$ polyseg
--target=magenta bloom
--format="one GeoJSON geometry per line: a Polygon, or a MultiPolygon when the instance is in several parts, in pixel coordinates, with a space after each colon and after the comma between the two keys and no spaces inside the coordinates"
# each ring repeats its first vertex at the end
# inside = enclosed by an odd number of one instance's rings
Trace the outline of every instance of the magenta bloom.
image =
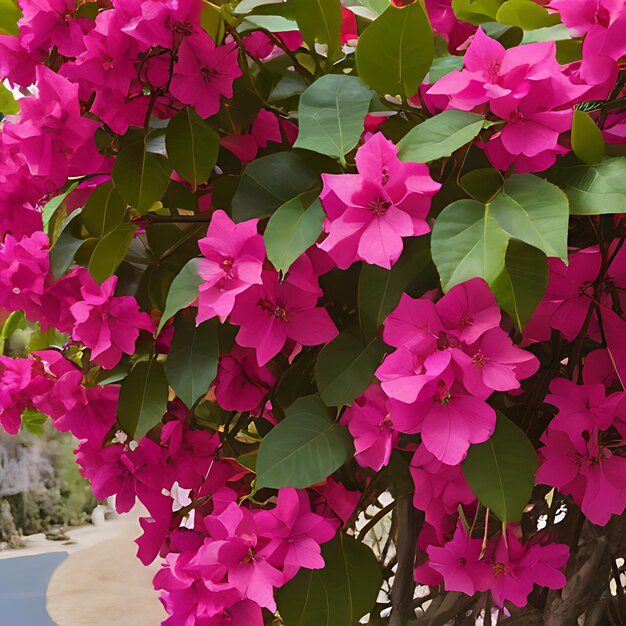
{"type": "Polygon", "coordinates": [[[347,175],[322,174],[324,187],[320,197],[326,213],[324,229],[329,236],[318,246],[329,254],[340,268],[345,269],[358,260],[388,268],[397,260],[403,249],[403,237],[415,236],[427,233],[430,229],[425,221],[432,197],[441,186],[430,177],[426,164],[404,163],[397,158],[397,147],[378,132],[358,150],[356,160],[359,174],[347,175]]]}
{"type": "Polygon", "coordinates": [[[238,54],[236,46],[229,44],[216,47],[213,41],[204,31],[200,31],[184,38],[179,51],[178,58],[170,88],[172,95],[185,104],[193,105],[200,116],[206,118],[218,112],[220,105],[220,95],[230,99],[233,94],[233,80],[242,75],[238,63],[238,54]]]}
{"type": "Polygon", "coordinates": [[[251,220],[237,224],[232,221],[225,212],[218,210],[213,215],[205,237],[197,243],[204,257],[198,263],[198,273],[204,281],[199,289],[198,312],[196,320],[198,324],[217,315],[223,323],[232,310],[235,302],[235,296],[246,290],[250,285],[261,284],[261,274],[263,262],[265,258],[265,249],[262,236],[257,233],[257,220],[251,220]]]}
{"type": "Polygon", "coordinates": [[[220,356],[215,389],[215,396],[220,407],[228,411],[254,411],[259,408],[262,402],[276,382],[276,375],[267,367],[258,365],[255,351],[235,345],[229,354],[220,356]]]}
{"type": "Polygon", "coordinates": [[[542,463],[536,475],[537,483],[552,485],[565,494],[569,494],[580,507],[584,515],[594,524],[603,525],[607,524],[613,514],[621,515],[626,507],[626,487],[624,480],[626,469],[626,458],[613,452],[610,441],[596,429],[585,433],[585,437],[578,435],[572,436],[549,427],[540,440],[546,445],[539,450],[542,463]]]}
{"type": "Polygon", "coordinates": [[[262,273],[262,285],[254,285],[238,296],[231,317],[232,323],[241,326],[236,339],[239,345],[256,349],[258,365],[262,366],[279,353],[288,339],[305,346],[317,345],[329,342],[339,333],[325,308],[316,306],[319,297],[322,293],[313,274],[300,271],[300,265],[294,265],[283,282],[280,282],[278,272],[268,270],[262,273]]]}
{"type": "Polygon", "coordinates": [[[503,606],[505,601],[509,601],[519,607],[527,605],[527,598],[533,589],[534,584],[553,589],[559,589],[565,586],[566,578],[560,570],[567,562],[569,555],[569,548],[566,544],[530,545],[523,545],[509,529],[506,542],[503,536],[500,537],[489,559],[490,571],[486,581],[487,587],[491,592],[495,602],[499,607],[503,606]]]}
{"type": "Polygon", "coordinates": [[[285,582],[294,577],[300,568],[313,569],[320,569],[324,567],[324,561],[321,555],[320,544],[327,542],[335,536],[338,524],[331,520],[315,513],[311,512],[309,498],[306,492],[290,488],[279,489],[276,507],[270,510],[260,511],[254,516],[260,533],[271,539],[265,551],[269,554],[269,563],[283,571],[285,582]]]}
{"type": "Polygon", "coordinates": [[[121,360],[122,353],[133,354],[140,329],[152,332],[155,327],[147,313],[140,312],[135,298],[131,296],[114,297],[114,292],[118,277],[112,276],[99,286],[86,272],[82,279],[83,285],[81,289],[83,300],[75,303],[70,307],[75,323],[72,333],[72,338],[85,344],[91,351],[91,359],[106,369],[111,369],[121,360]]]}
{"type": "Polygon", "coordinates": [[[217,592],[229,592],[235,595],[235,601],[247,598],[274,612],[276,608],[273,589],[282,585],[284,580],[281,572],[270,564],[267,559],[271,551],[268,546],[268,540],[260,538],[255,518],[249,510],[232,503],[220,515],[204,518],[209,535],[196,555],[190,562],[190,566],[203,575],[207,590],[217,592]]]}
{"type": "Polygon", "coordinates": [[[377,471],[388,464],[393,447],[398,439],[399,435],[393,428],[390,415],[391,407],[388,398],[379,385],[371,385],[342,415],[341,422],[346,425],[354,439],[355,449],[355,460],[363,467],[369,467],[377,471]]]}
{"type": "Polygon", "coordinates": [[[622,0],[551,0],[550,6],[558,11],[563,22],[575,36],[582,36],[597,28],[608,29],[623,11],[624,4],[622,0]]]}
{"type": "Polygon", "coordinates": [[[447,465],[441,462],[428,451],[424,444],[420,444],[413,456],[410,466],[410,471],[415,487],[413,502],[415,508],[425,511],[427,523],[436,523],[447,516],[457,513],[459,504],[472,504],[476,499],[467,483],[460,465],[447,465]]]}
{"type": "Polygon", "coordinates": [[[533,375],[539,367],[539,360],[532,354],[513,345],[512,341],[500,328],[487,331],[477,342],[466,347],[465,351],[471,358],[471,366],[463,368],[463,381],[465,386],[470,392],[478,397],[488,397],[494,391],[509,391],[521,388],[519,379],[524,379],[533,375]]]}
{"type": "Polygon", "coordinates": [[[10,434],[17,434],[20,428],[22,412],[31,404],[32,392],[29,388],[33,380],[33,362],[27,359],[14,359],[0,355],[0,424],[5,431],[10,434]]]}
{"type": "Polygon", "coordinates": [[[481,539],[473,539],[467,536],[459,522],[452,540],[448,542],[442,547],[432,545],[427,548],[429,559],[429,566],[443,576],[446,591],[458,591],[471,596],[478,591],[484,591],[486,588],[485,584],[489,575],[489,567],[486,562],[480,559],[482,543],[481,539]]]}

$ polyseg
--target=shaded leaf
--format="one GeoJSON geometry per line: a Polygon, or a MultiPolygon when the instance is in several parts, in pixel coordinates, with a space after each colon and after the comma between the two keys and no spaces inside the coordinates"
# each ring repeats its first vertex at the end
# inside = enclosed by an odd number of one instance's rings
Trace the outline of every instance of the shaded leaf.
{"type": "Polygon", "coordinates": [[[165,309],[157,330],[157,334],[160,332],[166,322],[180,310],[192,304],[198,298],[198,290],[203,281],[198,273],[198,269],[199,258],[193,258],[182,269],[172,282],[167,296],[165,309]]]}
{"type": "Polygon", "coordinates": [[[507,178],[501,191],[493,200],[490,205],[491,214],[508,234],[541,250],[548,256],[561,258],[567,261],[567,243],[569,208],[567,197],[559,188],[536,176],[529,174],[523,174],[507,178]]]}
{"type": "Polygon", "coordinates": [[[168,398],[168,382],[163,367],[155,358],[151,360],[138,362],[121,384],[118,408],[118,422],[129,437],[139,440],[152,428],[160,422],[166,411],[168,398]]]}
{"type": "Polygon", "coordinates": [[[220,144],[219,137],[195,111],[192,107],[186,107],[177,114],[169,123],[166,134],[166,143],[167,153],[170,163],[179,175],[189,182],[194,190],[201,183],[207,181],[217,161],[220,144]]]}
{"type": "Polygon", "coordinates": [[[366,341],[370,341],[377,335],[377,331],[387,317],[398,304],[402,294],[430,261],[430,236],[407,239],[405,249],[396,263],[388,270],[379,266],[363,263],[359,276],[358,303],[360,326],[366,341]]]}
{"type": "Polygon", "coordinates": [[[473,198],[482,202],[487,202],[494,198],[496,194],[500,191],[504,183],[504,179],[499,171],[493,168],[480,168],[471,171],[461,177],[458,184],[473,198]]]}
{"type": "Polygon", "coordinates": [[[278,488],[286,487],[305,488],[324,480],[348,460],[352,454],[352,440],[345,427],[331,420],[327,408],[317,396],[308,396],[299,399],[287,409],[286,416],[263,440],[260,446],[256,467],[257,475],[256,484],[257,488],[265,487],[278,488]]]}
{"type": "Polygon", "coordinates": [[[490,508],[502,522],[520,521],[524,508],[528,502],[534,486],[534,475],[539,465],[535,450],[525,433],[503,414],[498,412],[496,428],[488,442],[470,446],[466,459],[462,463],[463,472],[472,491],[484,506],[490,508]]]}
{"type": "Polygon", "coordinates": [[[179,397],[188,407],[192,407],[197,400],[206,394],[217,373],[219,350],[217,334],[219,323],[217,318],[204,322],[197,327],[195,320],[196,309],[185,309],[176,315],[175,326],[175,332],[166,363],[166,372],[169,383],[179,397]]]}
{"type": "Polygon", "coordinates": [[[474,139],[483,127],[484,116],[473,113],[448,109],[414,127],[398,144],[398,155],[401,160],[426,163],[450,155],[454,152],[474,139]]]}
{"type": "Polygon", "coordinates": [[[475,24],[481,24],[486,22],[490,22],[495,20],[499,9],[504,0],[452,0],[452,6],[455,16],[460,20],[469,22],[475,24]]]}
{"type": "Polygon", "coordinates": [[[305,192],[279,207],[271,217],[264,232],[264,239],[268,258],[277,270],[286,273],[293,262],[312,245],[316,242],[322,231],[324,212],[320,201],[316,197],[311,204],[310,199],[313,194],[305,192]]]}
{"type": "Polygon", "coordinates": [[[356,62],[359,75],[363,81],[380,93],[408,97],[414,96],[431,65],[434,53],[434,42],[431,26],[422,6],[419,2],[415,2],[404,8],[391,5],[359,36],[356,53],[356,62]]]}
{"type": "Polygon", "coordinates": [[[295,17],[303,39],[312,51],[316,43],[327,45],[329,60],[336,60],[340,54],[340,37],[342,18],[340,0],[290,0],[295,9],[295,17]]]}
{"type": "Polygon", "coordinates": [[[95,189],[82,210],[81,215],[83,223],[92,236],[102,237],[117,227],[123,220],[127,210],[127,205],[110,181],[99,186],[95,189]]]}
{"type": "Polygon", "coordinates": [[[594,164],[600,162],[604,158],[605,148],[602,133],[594,121],[587,112],[579,110],[574,110],[571,135],[572,148],[577,157],[588,164],[594,164]]]}
{"type": "Polygon", "coordinates": [[[376,338],[366,346],[359,337],[350,331],[341,333],[321,350],[315,366],[315,376],[318,388],[323,401],[329,406],[340,407],[346,405],[351,405],[354,400],[365,391],[374,378],[374,372],[380,364],[386,346],[376,338]]]}
{"type": "MultiPolygon", "coordinates": [[[[50,236],[55,224],[59,218],[53,219],[61,207],[65,207],[65,200],[78,185],[77,181],[71,185],[66,191],[50,199],[45,205],[42,210],[43,231],[50,236]]],[[[67,215],[61,212],[64,217],[67,215]]]]}
{"type": "Polygon", "coordinates": [[[246,166],[235,194],[232,200],[233,219],[238,222],[250,219],[267,217],[282,205],[303,193],[316,189],[321,190],[320,176],[312,170],[303,157],[292,151],[274,153],[273,154],[257,159],[246,166]]]}
{"type": "Polygon", "coordinates": [[[431,250],[433,259],[439,273],[444,291],[460,283],[475,277],[483,277],[490,285],[499,277],[504,267],[504,259],[509,239],[509,235],[503,230],[489,211],[489,207],[474,200],[459,200],[446,207],[439,216],[433,228],[431,250]]]}
{"type": "Polygon", "coordinates": [[[322,77],[313,83],[301,96],[298,115],[299,131],[294,147],[307,149],[341,159],[356,146],[363,132],[364,122],[373,94],[369,89],[358,77],[341,74],[330,74],[322,77]]]}
{"type": "Polygon", "coordinates": [[[172,170],[167,158],[161,154],[148,151],[145,144],[145,139],[143,135],[129,137],[124,141],[121,149],[116,159],[112,174],[113,182],[123,199],[141,215],[149,211],[156,203],[160,201],[167,188],[172,170]]]}
{"type": "Polygon", "coordinates": [[[100,283],[112,276],[125,257],[131,242],[138,228],[135,224],[122,224],[102,238],[95,247],[89,261],[88,269],[94,280],[100,283]]]}
{"type": "Polygon", "coordinates": [[[277,597],[278,610],[286,626],[357,626],[360,619],[374,607],[382,581],[382,573],[378,562],[370,547],[341,532],[337,537],[322,546],[322,556],[326,566],[320,570],[310,570],[302,568],[294,578],[278,590],[277,597]]]}
{"type": "Polygon", "coordinates": [[[518,240],[512,239],[508,246],[505,259],[505,267],[500,275],[491,286],[501,308],[511,316],[517,327],[521,331],[529,320],[545,293],[548,281],[548,269],[547,258],[541,251],[518,240]]]}
{"type": "Polygon", "coordinates": [[[558,168],[555,173],[556,180],[568,197],[571,214],[605,214],[622,213],[624,209],[624,196],[626,192],[626,157],[615,157],[603,161],[595,165],[558,168]]]}

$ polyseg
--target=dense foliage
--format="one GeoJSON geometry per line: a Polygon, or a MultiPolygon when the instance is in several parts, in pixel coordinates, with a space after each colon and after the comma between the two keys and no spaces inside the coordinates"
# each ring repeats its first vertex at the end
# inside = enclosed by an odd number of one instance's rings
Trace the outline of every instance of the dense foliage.
{"type": "Polygon", "coordinates": [[[242,0],[218,6],[202,0],[5,0],[0,0],[0,58],[2,126],[0,136],[0,305],[10,313],[2,331],[3,343],[23,324],[34,325],[39,344],[21,357],[0,356],[0,423],[9,434],[47,415],[55,427],[80,439],[75,456],[97,499],[115,496],[118,512],[130,511],[137,498],[147,507],[137,554],[146,565],[159,558],[162,566],[154,581],[173,626],[259,626],[263,624],[351,626],[369,614],[369,624],[522,623],[564,625],[621,623],[626,608],[622,582],[626,496],[626,321],[626,256],[622,211],[626,197],[626,69],[626,8],[623,0],[430,0],[422,1],[242,0]]]}

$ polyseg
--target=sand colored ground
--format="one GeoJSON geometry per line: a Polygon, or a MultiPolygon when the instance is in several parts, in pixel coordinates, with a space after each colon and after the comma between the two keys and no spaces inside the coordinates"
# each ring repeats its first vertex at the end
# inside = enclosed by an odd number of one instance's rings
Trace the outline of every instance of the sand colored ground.
{"type": "Polygon", "coordinates": [[[74,546],[59,546],[71,552],[69,556],[54,573],[48,587],[47,611],[57,626],[157,626],[167,617],[150,583],[156,567],[146,568],[137,560],[134,539],[141,533],[135,515],[130,515],[115,521],[106,523],[102,529],[84,529],[82,535],[76,536],[76,531],[70,534],[78,543],[74,546]]]}

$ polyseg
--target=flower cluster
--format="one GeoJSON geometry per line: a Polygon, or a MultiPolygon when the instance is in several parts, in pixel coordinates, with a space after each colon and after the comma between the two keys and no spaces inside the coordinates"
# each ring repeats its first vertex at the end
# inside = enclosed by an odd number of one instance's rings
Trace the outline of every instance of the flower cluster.
{"type": "MultiPolygon", "coordinates": [[[[195,0],[19,0],[20,19],[0,37],[0,108],[8,107],[0,120],[0,319],[15,311],[0,333],[0,426],[15,435],[31,410],[46,414],[55,428],[77,439],[76,460],[98,499],[114,498],[118,513],[128,512],[138,500],[147,510],[137,542],[139,560],[161,566],[154,580],[171,626],[262,626],[276,619],[293,626],[280,598],[309,586],[311,570],[342,571],[341,585],[359,585],[361,573],[382,571],[394,587],[410,586],[400,573],[413,571],[417,583],[470,596],[458,611],[478,615],[492,605],[522,621],[527,603],[560,624],[555,601],[533,587],[563,588],[565,562],[584,579],[583,557],[600,536],[610,542],[611,524],[626,520],[626,339],[626,233],[622,205],[626,167],[619,145],[626,142],[626,6],[622,0],[551,0],[511,17],[505,9],[446,0],[393,0],[388,8],[329,0],[323,30],[284,3],[212,3],[195,0]],[[535,193],[532,182],[562,188],[562,260],[534,247],[558,210],[535,193]],[[443,252],[461,271],[450,279],[434,244],[447,206],[461,198],[463,209],[443,252]],[[423,46],[428,31],[381,45],[379,33],[394,32],[399,18],[438,35],[437,58],[423,46]],[[529,188],[492,206],[512,177],[529,188]],[[497,427],[505,420],[518,429],[503,453],[497,427]],[[37,341],[23,349],[13,340],[14,325],[37,341]],[[493,464],[477,478],[475,449],[493,464]],[[581,520],[563,531],[556,510],[581,520]],[[324,73],[348,86],[324,91],[324,73]],[[520,510],[498,509],[511,492],[520,510]],[[572,125],[583,119],[583,146],[572,125]],[[375,79],[383,58],[390,75],[375,79]],[[145,392],[135,398],[139,375],[145,392]],[[368,541],[382,527],[387,536],[368,541]]],[[[369,608],[387,620],[386,591],[371,593],[369,608]]],[[[591,607],[610,586],[604,579],[588,585],[591,607]]],[[[405,602],[389,593],[392,615],[415,599],[405,602]]],[[[603,556],[598,578],[614,566],[603,556]]]]}

